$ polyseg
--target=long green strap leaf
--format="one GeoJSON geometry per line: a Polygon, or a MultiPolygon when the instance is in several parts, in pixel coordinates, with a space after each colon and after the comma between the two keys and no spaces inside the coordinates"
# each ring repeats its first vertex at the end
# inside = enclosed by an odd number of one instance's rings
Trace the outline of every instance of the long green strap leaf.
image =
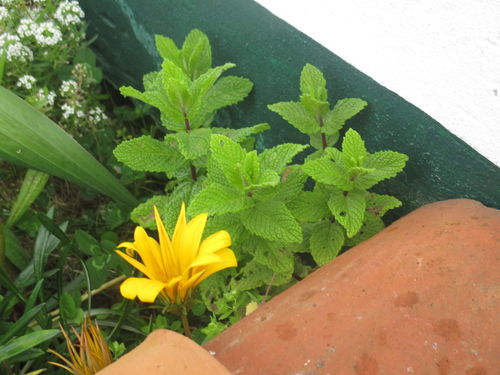
{"type": "Polygon", "coordinates": [[[59,331],[55,329],[50,329],[46,330],[42,330],[33,332],[17,338],[5,345],[0,346],[0,363],[8,359],[24,352],[46,341],[51,339],[59,334],[59,331]]]}
{"type": "Polygon", "coordinates": [[[9,328],[5,334],[0,337],[0,345],[2,345],[9,341],[13,337],[26,327],[33,319],[43,308],[45,304],[41,304],[34,307],[27,311],[9,328]]]}
{"type": "Polygon", "coordinates": [[[16,223],[36,199],[43,189],[48,180],[49,175],[43,172],[31,169],[28,169],[17,197],[6,223],[6,226],[10,228],[16,223]]]}
{"type": "Polygon", "coordinates": [[[0,86],[0,158],[62,178],[105,194],[127,207],[136,207],[137,201],[124,186],[91,155],[63,130],[43,114],[15,95],[8,90],[0,86]]]}

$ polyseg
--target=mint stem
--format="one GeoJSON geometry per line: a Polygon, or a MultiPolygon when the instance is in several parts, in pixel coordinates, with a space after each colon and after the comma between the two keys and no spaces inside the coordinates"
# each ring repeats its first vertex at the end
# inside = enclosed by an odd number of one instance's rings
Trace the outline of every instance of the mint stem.
{"type": "MultiPolygon", "coordinates": [[[[197,177],[196,168],[192,165],[194,164],[190,164],[191,176],[193,181],[197,181],[197,177]]],[[[189,119],[187,117],[185,113],[184,117],[185,127],[187,133],[189,133],[191,130],[189,119]]]]}

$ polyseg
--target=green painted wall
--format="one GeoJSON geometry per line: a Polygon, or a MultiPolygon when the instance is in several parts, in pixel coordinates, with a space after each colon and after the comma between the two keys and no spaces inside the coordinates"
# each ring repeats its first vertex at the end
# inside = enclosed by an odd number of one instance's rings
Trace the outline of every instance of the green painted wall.
{"type": "Polygon", "coordinates": [[[361,115],[348,122],[349,126],[360,132],[371,152],[388,149],[409,154],[410,160],[404,173],[380,184],[378,190],[396,196],[404,202],[404,206],[393,213],[392,219],[429,202],[446,199],[464,197],[478,200],[489,206],[500,208],[500,172],[498,168],[417,108],[382,86],[251,0],[131,0],[125,1],[79,0],[91,24],[87,35],[99,37],[93,45],[107,74],[116,87],[125,84],[140,88],[142,75],[159,68],[160,59],[154,48],[154,34],[168,35],[180,45],[191,28],[198,28],[209,36],[213,47],[214,65],[230,61],[238,65],[230,73],[250,78],[255,84],[254,90],[242,105],[225,110],[218,118],[219,124],[237,127],[268,121],[273,128],[257,140],[260,148],[285,141],[302,143],[306,141],[296,130],[266,108],[267,104],[298,98],[298,82],[301,69],[308,61],[322,70],[327,78],[330,100],[334,101],[346,97],[361,97],[370,103],[361,115]]]}

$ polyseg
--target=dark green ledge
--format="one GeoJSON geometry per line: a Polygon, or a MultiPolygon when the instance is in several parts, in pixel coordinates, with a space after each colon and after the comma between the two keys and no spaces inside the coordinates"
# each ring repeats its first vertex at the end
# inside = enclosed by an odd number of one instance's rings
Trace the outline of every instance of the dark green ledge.
{"type": "Polygon", "coordinates": [[[159,68],[160,59],[155,50],[153,34],[167,35],[180,44],[191,29],[198,28],[208,35],[213,49],[214,65],[230,61],[238,65],[230,73],[250,78],[255,84],[254,90],[242,105],[225,110],[218,118],[218,125],[239,127],[268,121],[273,128],[258,139],[258,148],[268,147],[284,141],[305,143],[306,139],[277,115],[266,109],[268,104],[286,100],[297,100],[300,70],[307,63],[311,63],[323,71],[329,84],[328,88],[331,102],[346,97],[364,98],[369,104],[362,114],[348,122],[348,126],[360,132],[371,152],[388,149],[405,153],[411,158],[405,170],[398,178],[382,182],[376,190],[397,196],[405,205],[392,213],[391,220],[426,203],[453,198],[469,198],[478,200],[488,206],[500,208],[500,172],[498,168],[444,128],[428,115],[353,67],[337,56],[251,0],[133,0],[123,1],[79,0],[90,23],[88,34],[98,36],[94,46],[107,75],[116,86],[125,85],[140,87],[142,75],[159,68]]]}

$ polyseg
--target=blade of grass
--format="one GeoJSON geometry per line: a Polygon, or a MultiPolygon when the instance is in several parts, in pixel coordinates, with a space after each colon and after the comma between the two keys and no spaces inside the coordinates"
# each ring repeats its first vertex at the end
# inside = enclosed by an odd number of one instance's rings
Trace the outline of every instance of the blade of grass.
{"type": "Polygon", "coordinates": [[[59,330],[53,329],[43,330],[33,332],[19,337],[4,345],[0,345],[0,363],[6,360],[22,353],[42,343],[51,339],[59,334],[59,330]]]}
{"type": "Polygon", "coordinates": [[[0,345],[3,345],[8,342],[11,338],[15,336],[28,325],[28,324],[43,308],[45,304],[40,304],[25,312],[8,330],[5,334],[0,337],[0,345]]]}
{"type": "Polygon", "coordinates": [[[5,225],[10,228],[17,222],[36,199],[44,188],[48,180],[49,175],[43,172],[31,169],[28,169],[24,178],[22,185],[15,202],[11,209],[10,214],[5,225]]]}
{"type": "Polygon", "coordinates": [[[116,201],[126,207],[132,208],[136,206],[138,202],[118,180],[68,134],[43,114],[5,88],[0,86],[0,158],[62,178],[97,191],[109,196],[116,201]]]}

